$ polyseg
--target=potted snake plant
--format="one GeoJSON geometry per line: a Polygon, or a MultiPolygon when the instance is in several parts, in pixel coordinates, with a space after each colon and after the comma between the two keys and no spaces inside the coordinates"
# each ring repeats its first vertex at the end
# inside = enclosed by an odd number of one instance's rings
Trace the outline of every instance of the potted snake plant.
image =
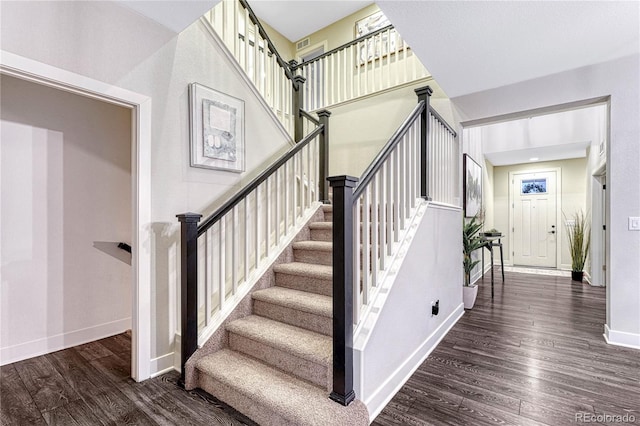
{"type": "Polygon", "coordinates": [[[590,225],[586,216],[582,211],[574,213],[570,221],[565,217],[565,227],[569,244],[569,248],[572,264],[572,280],[582,282],[583,280],[584,268],[590,247],[590,241],[591,233],[590,225]]]}
{"type": "Polygon", "coordinates": [[[478,249],[483,247],[485,243],[479,232],[483,226],[483,223],[476,215],[468,221],[463,221],[463,261],[464,275],[463,300],[465,309],[471,309],[475,303],[478,290],[478,285],[471,285],[471,273],[474,267],[481,261],[472,257],[472,253],[478,249]]]}

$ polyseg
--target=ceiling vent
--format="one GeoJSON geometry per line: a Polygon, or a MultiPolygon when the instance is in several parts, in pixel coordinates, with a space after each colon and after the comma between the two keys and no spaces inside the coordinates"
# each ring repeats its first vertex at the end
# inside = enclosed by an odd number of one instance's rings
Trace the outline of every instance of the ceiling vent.
{"type": "Polygon", "coordinates": [[[297,43],[296,48],[298,50],[300,50],[310,45],[310,38],[305,38],[297,43]]]}

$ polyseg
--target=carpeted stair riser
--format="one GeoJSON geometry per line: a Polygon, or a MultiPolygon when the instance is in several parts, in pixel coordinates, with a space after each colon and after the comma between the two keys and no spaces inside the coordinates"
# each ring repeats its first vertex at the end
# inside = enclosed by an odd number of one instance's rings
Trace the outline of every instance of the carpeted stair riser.
{"type": "Polygon", "coordinates": [[[332,266],[301,263],[297,263],[278,265],[274,268],[276,279],[276,286],[318,294],[328,296],[332,296],[332,266]]]}
{"type": "Polygon", "coordinates": [[[258,300],[254,300],[254,313],[278,321],[303,328],[312,331],[330,336],[332,336],[332,318],[320,316],[312,313],[300,311],[289,307],[277,305],[271,303],[258,300]]]}
{"type": "Polygon", "coordinates": [[[308,263],[311,264],[332,266],[332,242],[322,241],[301,241],[293,244],[293,248],[294,258],[296,262],[308,263]]]}
{"type": "Polygon", "coordinates": [[[310,230],[311,240],[316,241],[323,241],[332,242],[332,233],[333,231],[331,222],[316,222],[309,225],[310,230]]]}

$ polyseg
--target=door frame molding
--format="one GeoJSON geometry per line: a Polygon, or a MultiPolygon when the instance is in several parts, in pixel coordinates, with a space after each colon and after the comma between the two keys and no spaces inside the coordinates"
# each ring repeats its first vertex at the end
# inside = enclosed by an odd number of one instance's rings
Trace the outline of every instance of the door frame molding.
{"type": "Polygon", "coordinates": [[[151,376],[151,242],[150,236],[151,212],[151,126],[152,108],[151,97],[138,93],[2,50],[0,50],[0,73],[97,100],[125,107],[131,109],[132,129],[131,141],[132,207],[132,291],[132,326],[131,377],[138,382],[147,379],[151,376]]]}
{"type": "Polygon", "coordinates": [[[526,174],[552,172],[556,172],[556,228],[556,269],[561,270],[563,265],[561,262],[562,248],[561,242],[564,237],[564,228],[562,218],[562,167],[544,167],[537,169],[531,169],[509,172],[509,195],[508,204],[513,205],[509,210],[509,244],[512,254],[509,256],[511,260],[511,264],[515,266],[514,251],[514,237],[513,233],[514,225],[514,204],[515,200],[514,189],[514,176],[520,174],[526,174]]]}

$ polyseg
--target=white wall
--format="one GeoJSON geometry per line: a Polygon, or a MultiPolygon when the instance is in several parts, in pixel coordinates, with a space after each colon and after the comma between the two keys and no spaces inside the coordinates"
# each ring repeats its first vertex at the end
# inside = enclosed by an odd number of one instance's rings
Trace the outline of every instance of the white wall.
{"type": "Polygon", "coordinates": [[[175,333],[179,326],[178,306],[179,252],[176,214],[191,211],[209,214],[231,193],[288,145],[270,115],[262,108],[201,24],[195,23],[178,35],[154,22],[112,2],[1,2],[1,49],[150,97],[152,102],[151,193],[151,223],[140,224],[149,237],[147,243],[152,254],[151,285],[152,334],[151,351],[151,373],[173,367],[173,348],[175,333]],[[240,174],[191,168],[189,164],[188,85],[196,82],[236,97],[245,100],[246,173],[240,174]]]}
{"type": "Polygon", "coordinates": [[[463,314],[462,297],[462,231],[461,210],[452,208],[429,206],[424,214],[402,263],[398,268],[390,291],[381,291],[384,302],[374,301],[375,311],[354,337],[354,389],[358,398],[364,401],[368,408],[372,419],[376,416],[434,348],[440,340],[463,314]],[[431,315],[432,301],[439,300],[440,312],[436,317],[431,315]]]}
{"type": "Polygon", "coordinates": [[[640,55],[636,54],[625,58],[569,71],[452,99],[464,119],[478,119],[610,95],[610,133],[607,151],[607,181],[609,208],[607,220],[609,254],[607,261],[607,306],[606,335],[610,342],[640,347],[640,246],[640,232],[627,230],[629,216],[640,216],[640,162],[640,122],[638,118],[640,114],[640,55]]]}
{"type": "Polygon", "coordinates": [[[129,109],[105,103],[3,75],[0,81],[2,104],[0,109],[1,129],[1,194],[2,262],[0,362],[4,364],[98,339],[127,330],[131,322],[131,276],[130,255],[116,247],[118,242],[132,243],[131,178],[131,115],[129,109]]]}

